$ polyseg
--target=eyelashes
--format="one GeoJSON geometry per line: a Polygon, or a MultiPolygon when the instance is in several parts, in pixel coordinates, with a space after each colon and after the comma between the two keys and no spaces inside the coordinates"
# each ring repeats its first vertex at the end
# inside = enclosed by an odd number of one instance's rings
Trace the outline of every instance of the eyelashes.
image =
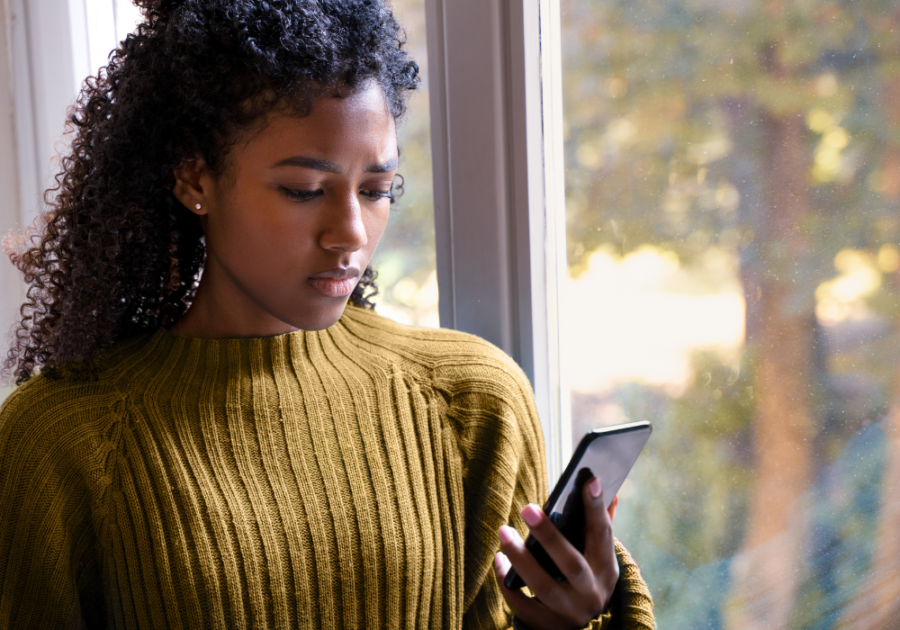
{"type": "Polygon", "coordinates": [[[367,191],[360,191],[364,196],[368,197],[373,200],[384,198],[393,201],[395,197],[392,191],[384,191],[371,190],[367,191]]]}
{"type": "MultiPolygon", "coordinates": [[[[324,191],[320,189],[314,190],[302,190],[292,189],[285,187],[280,187],[283,193],[290,199],[296,201],[308,201],[323,195],[324,191]]],[[[360,194],[372,201],[376,201],[380,199],[388,199],[393,202],[395,198],[393,190],[389,191],[367,190],[361,190],[360,194]]]]}
{"type": "Polygon", "coordinates": [[[323,194],[323,190],[297,190],[284,187],[279,187],[285,196],[292,200],[299,201],[308,201],[323,194]]]}

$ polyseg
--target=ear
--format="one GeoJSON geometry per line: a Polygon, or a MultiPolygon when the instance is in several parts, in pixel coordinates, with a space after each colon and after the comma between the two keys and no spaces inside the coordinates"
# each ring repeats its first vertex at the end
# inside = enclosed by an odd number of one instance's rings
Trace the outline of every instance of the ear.
{"type": "Polygon", "coordinates": [[[175,183],[172,194],[188,209],[199,216],[207,215],[208,211],[208,206],[213,178],[203,158],[197,157],[184,160],[179,166],[174,169],[175,183]]]}

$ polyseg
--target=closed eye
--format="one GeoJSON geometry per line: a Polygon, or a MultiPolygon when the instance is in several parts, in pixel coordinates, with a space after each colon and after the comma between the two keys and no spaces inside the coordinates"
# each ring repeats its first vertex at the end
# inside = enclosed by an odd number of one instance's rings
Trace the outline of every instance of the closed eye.
{"type": "MultiPolygon", "coordinates": [[[[285,187],[280,187],[281,191],[290,199],[296,201],[307,201],[325,194],[322,189],[310,190],[293,189],[285,187]]],[[[360,190],[360,194],[371,201],[377,201],[381,199],[385,199],[394,200],[394,196],[393,191],[365,190],[360,190]]]]}
{"type": "Polygon", "coordinates": [[[324,191],[320,189],[314,190],[302,190],[292,189],[285,187],[280,187],[283,193],[290,199],[297,201],[307,201],[324,194],[324,191]]]}
{"type": "Polygon", "coordinates": [[[360,194],[369,199],[373,201],[376,201],[380,199],[389,199],[393,202],[394,196],[392,191],[364,190],[360,190],[360,194]]]}

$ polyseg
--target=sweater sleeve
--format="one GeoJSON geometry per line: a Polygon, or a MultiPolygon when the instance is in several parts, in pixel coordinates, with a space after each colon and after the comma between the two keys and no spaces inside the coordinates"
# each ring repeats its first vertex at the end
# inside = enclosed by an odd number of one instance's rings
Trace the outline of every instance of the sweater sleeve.
{"type": "Polygon", "coordinates": [[[13,394],[0,411],[0,630],[54,629],[102,627],[102,600],[98,565],[91,552],[95,542],[90,520],[90,500],[77,466],[72,465],[74,453],[84,446],[84,434],[66,420],[59,407],[47,403],[49,391],[37,384],[29,383],[13,394]]]}
{"type": "MultiPolygon", "coordinates": [[[[467,630],[511,628],[513,615],[504,600],[493,571],[494,554],[500,550],[498,531],[501,525],[510,524],[525,538],[529,530],[518,512],[528,503],[542,505],[548,494],[543,436],[530,385],[518,366],[510,360],[507,367],[491,375],[480,389],[473,386],[453,397],[453,407],[463,462],[463,487],[465,499],[465,591],[463,627],[467,630]]],[[[593,630],[653,630],[655,626],[650,595],[637,565],[622,545],[616,540],[616,553],[620,568],[620,577],[608,612],[587,625],[593,630]]]]}
{"type": "Polygon", "coordinates": [[[454,366],[455,374],[446,375],[450,402],[449,418],[456,433],[462,468],[462,485],[464,508],[464,568],[463,627],[467,629],[500,629],[510,627],[512,615],[505,603],[493,572],[493,558],[499,547],[498,531],[501,525],[510,523],[522,532],[528,531],[518,511],[530,502],[541,502],[547,494],[543,438],[529,383],[515,363],[492,346],[485,349],[481,359],[454,366]]]}

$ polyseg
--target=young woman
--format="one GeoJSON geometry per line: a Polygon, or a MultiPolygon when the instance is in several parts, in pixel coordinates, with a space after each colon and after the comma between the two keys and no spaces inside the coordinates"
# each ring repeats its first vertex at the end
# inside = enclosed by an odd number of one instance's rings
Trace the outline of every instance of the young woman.
{"type": "Polygon", "coordinates": [[[381,318],[371,309],[374,286],[368,263],[388,219],[398,158],[395,124],[418,81],[417,66],[406,58],[401,28],[380,0],[141,0],[146,20],[115,52],[101,76],[88,80],[71,121],[73,134],[44,227],[29,247],[11,255],[31,286],[7,365],[21,384],[0,411],[0,628],[506,628],[653,627],[651,599],[635,565],[614,539],[598,482],[586,484],[588,546],[583,556],[566,543],[536,505],[547,495],[542,438],[527,381],[512,361],[488,343],[458,332],[405,327],[381,318]],[[527,523],[569,578],[555,583],[522,546],[527,523]],[[511,563],[533,588],[536,598],[500,586],[511,563]]]}

